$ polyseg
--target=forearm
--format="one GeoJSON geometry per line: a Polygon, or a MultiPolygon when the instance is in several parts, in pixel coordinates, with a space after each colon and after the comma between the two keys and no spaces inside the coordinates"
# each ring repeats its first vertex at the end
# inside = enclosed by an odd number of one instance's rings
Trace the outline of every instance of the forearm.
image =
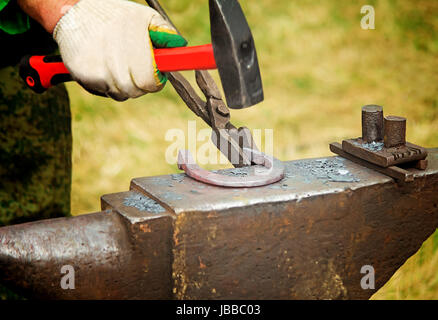
{"type": "Polygon", "coordinates": [[[80,0],[17,0],[18,3],[22,10],[32,18],[43,26],[44,29],[50,33],[52,33],[56,25],[59,20],[68,9],[80,0]]]}

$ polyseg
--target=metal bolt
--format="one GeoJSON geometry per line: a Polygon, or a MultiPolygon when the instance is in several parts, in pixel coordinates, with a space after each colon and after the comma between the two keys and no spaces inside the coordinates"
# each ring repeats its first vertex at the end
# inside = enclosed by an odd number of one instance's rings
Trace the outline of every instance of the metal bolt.
{"type": "Polygon", "coordinates": [[[397,116],[385,116],[384,119],[384,144],[386,148],[396,147],[397,146],[404,145],[406,141],[406,118],[397,116]]]}
{"type": "Polygon", "coordinates": [[[375,141],[379,141],[383,140],[383,110],[382,106],[374,105],[366,105],[362,107],[362,140],[367,143],[375,141]]]}

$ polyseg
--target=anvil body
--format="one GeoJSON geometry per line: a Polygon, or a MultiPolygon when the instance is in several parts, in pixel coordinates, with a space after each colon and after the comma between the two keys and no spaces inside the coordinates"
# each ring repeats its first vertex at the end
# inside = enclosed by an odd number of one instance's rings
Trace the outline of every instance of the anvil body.
{"type": "Polygon", "coordinates": [[[412,169],[416,180],[402,185],[387,176],[338,157],[285,162],[287,176],[280,182],[267,186],[251,188],[226,188],[207,185],[181,174],[132,179],[129,191],[106,195],[101,198],[102,212],[73,217],[47,220],[0,228],[0,280],[31,297],[66,299],[367,299],[387,281],[438,227],[438,149],[428,149],[429,167],[424,171],[412,169]],[[75,269],[75,289],[63,289],[60,284],[62,276],[61,267],[69,264],[75,269]],[[366,265],[372,266],[375,272],[375,289],[363,289],[361,268],[366,265]]]}

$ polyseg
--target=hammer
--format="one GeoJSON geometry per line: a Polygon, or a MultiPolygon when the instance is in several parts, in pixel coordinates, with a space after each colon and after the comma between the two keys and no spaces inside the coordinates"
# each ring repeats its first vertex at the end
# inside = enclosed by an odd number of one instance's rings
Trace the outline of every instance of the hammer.
{"type": "MultiPolygon", "coordinates": [[[[154,55],[158,70],[165,72],[192,70],[218,69],[228,106],[235,109],[248,107],[263,101],[263,91],[260,73],[254,41],[246,19],[240,5],[237,0],[209,0],[211,38],[212,44],[197,46],[160,49],[154,49],[154,55]]],[[[52,86],[64,82],[73,80],[68,70],[62,61],[61,56],[25,56],[20,63],[20,75],[28,87],[37,93],[42,93],[52,86]]]]}

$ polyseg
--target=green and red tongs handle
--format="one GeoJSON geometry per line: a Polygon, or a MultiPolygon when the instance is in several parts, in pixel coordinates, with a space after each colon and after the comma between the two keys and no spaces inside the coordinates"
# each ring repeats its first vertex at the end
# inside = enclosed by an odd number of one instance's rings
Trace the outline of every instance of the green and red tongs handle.
{"type": "MultiPolygon", "coordinates": [[[[50,87],[60,83],[73,80],[69,72],[62,61],[61,56],[26,56],[21,60],[19,73],[21,77],[25,82],[28,87],[37,93],[42,93],[50,87]]],[[[216,64],[211,44],[198,46],[158,49],[154,49],[154,55],[158,70],[162,72],[167,72],[189,70],[216,69],[216,64]]]]}

